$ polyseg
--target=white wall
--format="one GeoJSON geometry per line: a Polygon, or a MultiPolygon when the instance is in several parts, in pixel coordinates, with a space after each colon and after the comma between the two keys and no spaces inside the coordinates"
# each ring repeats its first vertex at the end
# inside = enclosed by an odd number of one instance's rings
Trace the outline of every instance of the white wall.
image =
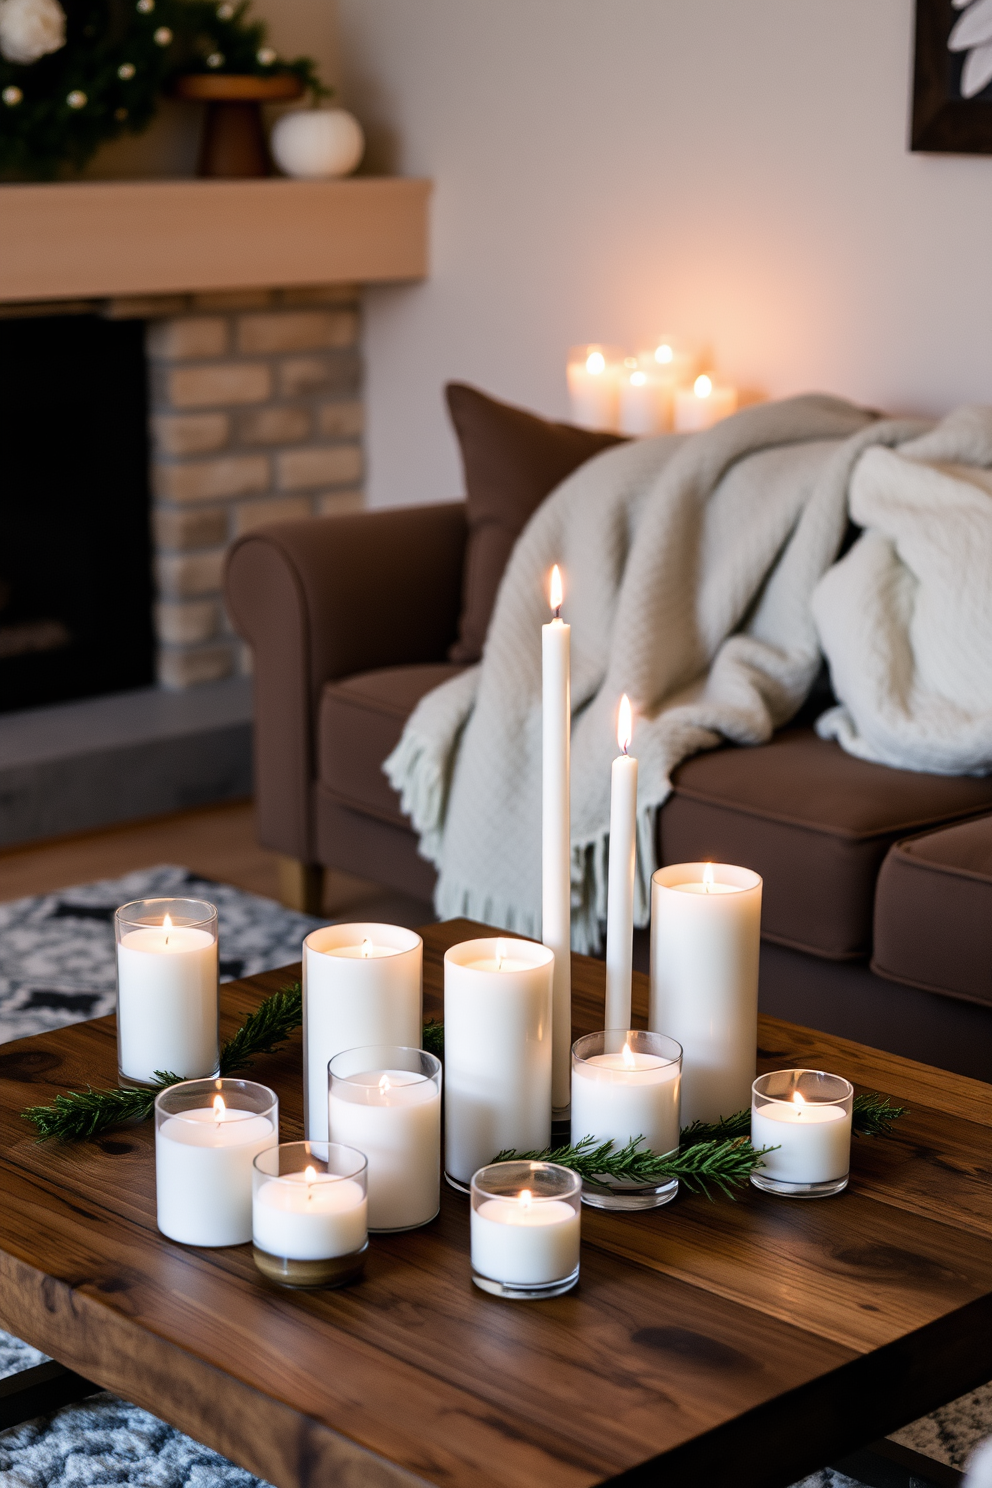
{"type": "Polygon", "coordinates": [[[370,493],[375,504],[454,497],[461,482],[440,399],[443,381],[460,377],[551,415],[566,414],[563,357],[569,344],[590,339],[633,344],[664,328],[710,345],[719,369],[741,385],[775,396],[817,387],[896,410],[944,411],[958,401],[992,399],[992,159],[913,156],[906,149],[913,0],[338,0],[344,100],[366,123],[372,138],[371,164],[435,179],[432,278],[421,287],[372,290],[367,300],[370,493]]]}

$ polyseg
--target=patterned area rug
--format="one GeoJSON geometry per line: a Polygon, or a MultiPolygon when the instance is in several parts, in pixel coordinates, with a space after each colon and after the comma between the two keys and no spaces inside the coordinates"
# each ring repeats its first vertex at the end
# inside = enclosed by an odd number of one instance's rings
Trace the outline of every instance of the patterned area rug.
{"type": "MultiPolygon", "coordinates": [[[[0,905],[0,1043],[113,1011],[115,978],[113,913],[118,906],[136,898],[177,896],[206,898],[219,908],[221,980],[230,980],[299,960],[303,937],[321,921],[285,910],[277,903],[201,878],[182,867],[165,866],[0,905]]],[[[43,1418],[0,1433],[0,1488],[198,1488],[269,1488],[262,1481],[144,1411],[104,1393],[43,1418]]],[[[895,1433],[895,1440],[961,1469],[977,1442],[992,1434],[992,1384],[895,1433]]],[[[43,1361],[45,1356],[9,1334],[0,1332],[0,1378],[43,1361]]],[[[825,1468],[793,1488],[863,1488],[845,1475],[825,1468]]]]}

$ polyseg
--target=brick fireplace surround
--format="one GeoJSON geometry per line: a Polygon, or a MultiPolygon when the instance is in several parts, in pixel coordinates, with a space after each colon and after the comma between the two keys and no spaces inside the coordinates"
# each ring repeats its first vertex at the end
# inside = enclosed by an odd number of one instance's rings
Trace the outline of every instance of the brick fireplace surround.
{"type": "Polygon", "coordinates": [[[221,601],[222,566],[227,546],[237,536],[265,522],[350,510],[362,504],[362,464],[358,296],[354,288],[337,286],[215,293],[108,302],[107,314],[148,319],[154,562],[158,595],[155,616],[160,684],[175,690],[249,671],[249,658],[232,632],[221,601]]]}

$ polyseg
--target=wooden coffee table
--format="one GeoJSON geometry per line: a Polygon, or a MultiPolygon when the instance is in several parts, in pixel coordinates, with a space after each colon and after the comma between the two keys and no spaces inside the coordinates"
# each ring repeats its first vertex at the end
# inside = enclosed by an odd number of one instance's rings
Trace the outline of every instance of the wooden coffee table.
{"type": "MultiPolygon", "coordinates": [[[[155,1413],[282,1488],[336,1484],[496,1485],[500,1488],[579,1488],[605,1482],[700,1488],[777,1488],[890,1431],[992,1377],[992,1087],[776,1020],[761,1020],[759,1066],[825,1066],[911,1107],[890,1139],[855,1140],[851,1187],[839,1198],[813,1202],[783,1201],[748,1189],[737,1202],[684,1195],[668,1208],[638,1216],[583,1212],[582,1274],[577,1290],[552,1302],[512,1303],[491,1298],[470,1284],[467,1200],[445,1188],[440,1217],[422,1231],[372,1241],[365,1280],[341,1291],[300,1294],[266,1284],[253,1266],[249,1247],[195,1251],[163,1239],[155,1228],[152,1125],[120,1130],[78,1147],[39,1146],[17,1113],[68,1086],[115,1081],[114,1020],[103,1018],[6,1045],[0,1052],[0,1323],[80,1374],[155,1413]]],[[[254,1073],[280,1093],[282,1139],[303,1135],[299,1036],[284,1054],[259,1062],[254,1073]]],[[[425,929],[425,1012],[441,1015],[442,951],[481,929],[457,920],[425,929]]],[[[603,1023],[603,966],[577,955],[573,971],[576,1037],[603,1023]]],[[[227,1035],[260,998],[299,973],[292,967],[222,988],[223,1026],[227,1035]]],[[[647,978],[635,977],[635,1022],[647,1009],[647,978]]]]}

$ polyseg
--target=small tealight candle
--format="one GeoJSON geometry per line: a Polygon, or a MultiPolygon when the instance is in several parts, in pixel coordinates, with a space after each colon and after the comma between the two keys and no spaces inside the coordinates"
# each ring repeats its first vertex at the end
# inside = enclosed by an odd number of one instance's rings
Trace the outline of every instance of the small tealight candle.
{"type": "Polygon", "coordinates": [[[675,394],[674,422],[676,431],[686,433],[697,432],[707,429],[737,411],[737,390],[732,387],[716,385],[711,376],[704,373],[696,378],[691,388],[678,390],[675,394]]]}
{"type": "Polygon", "coordinates": [[[164,1089],[155,1100],[155,1145],[157,1224],[165,1236],[191,1246],[214,1247],[243,1244],[252,1237],[252,1163],[259,1153],[278,1144],[278,1100],[271,1088],[249,1081],[227,1078],[183,1082],[164,1089]]]}
{"type": "Polygon", "coordinates": [[[623,355],[616,348],[595,344],[575,346],[570,350],[567,367],[571,422],[583,427],[595,430],[615,430],[617,426],[619,381],[623,355]]]}
{"type": "Polygon", "coordinates": [[[328,1140],[328,1100],[327,1071],[330,1060],[343,1050],[375,1044],[418,1047],[422,1038],[422,939],[417,933],[401,927],[368,922],[327,926],[309,933],[303,945],[304,1112],[307,1138],[317,1141],[328,1140]]]}
{"type": "Polygon", "coordinates": [[[802,1069],[777,1071],[759,1077],[752,1083],[751,1142],[755,1148],[775,1148],[762,1157],[763,1166],[752,1173],[750,1182],[758,1188],[782,1196],[809,1198],[830,1196],[845,1189],[849,1176],[853,1107],[853,1087],[846,1079],[826,1072],[802,1069]]]}
{"type": "Polygon", "coordinates": [[[262,1275],[279,1284],[298,1288],[338,1286],[356,1278],[362,1271],[368,1244],[367,1232],[366,1159],[362,1152],[339,1143],[292,1142],[267,1150],[255,1159],[253,1174],[252,1221],[253,1258],[262,1275]]]}
{"type": "Polygon", "coordinates": [[[119,1082],[127,1086],[155,1086],[159,1070],[190,1079],[216,1075],[219,1061],[218,1020],[218,948],[216,907],[205,901],[165,898],[130,902],[115,911],[117,978],[117,1022],[119,1082]]]}
{"type": "Polygon", "coordinates": [[[373,1046],[343,1051],[329,1063],[329,1124],[331,1140],[362,1150],[368,1161],[368,1223],[373,1232],[419,1228],[435,1217],[439,1207],[440,1167],[441,1063],[436,1057],[418,1048],[373,1046]]]}
{"type": "Polygon", "coordinates": [[[536,1161],[514,1161],[487,1165],[474,1174],[471,1183],[471,1258],[473,1283],[493,1295],[516,1300],[536,1300],[560,1295],[575,1286],[579,1276],[581,1179],[573,1171],[556,1164],[536,1161]]]}
{"type": "Polygon", "coordinates": [[[449,949],[444,956],[445,1096],[445,1174],[451,1184],[467,1192],[473,1174],[502,1150],[541,1151],[550,1143],[552,1090],[552,977],[555,956],[546,946],[502,936],[464,942],[449,949]]]}
{"type": "MultiPolygon", "coordinates": [[[[644,1146],[661,1156],[678,1150],[680,1130],[680,1096],[682,1049],[675,1040],[651,1032],[609,1030],[588,1035],[576,1041],[572,1051],[571,1138],[573,1145],[592,1135],[597,1145],[612,1140],[615,1152],[639,1136],[644,1146]]],[[[601,1186],[583,1185],[583,1202],[603,1209],[644,1209],[660,1206],[674,1198],[679,1185],[675,1178],[647,1185],[604,1178],[601,1186]]]]}

